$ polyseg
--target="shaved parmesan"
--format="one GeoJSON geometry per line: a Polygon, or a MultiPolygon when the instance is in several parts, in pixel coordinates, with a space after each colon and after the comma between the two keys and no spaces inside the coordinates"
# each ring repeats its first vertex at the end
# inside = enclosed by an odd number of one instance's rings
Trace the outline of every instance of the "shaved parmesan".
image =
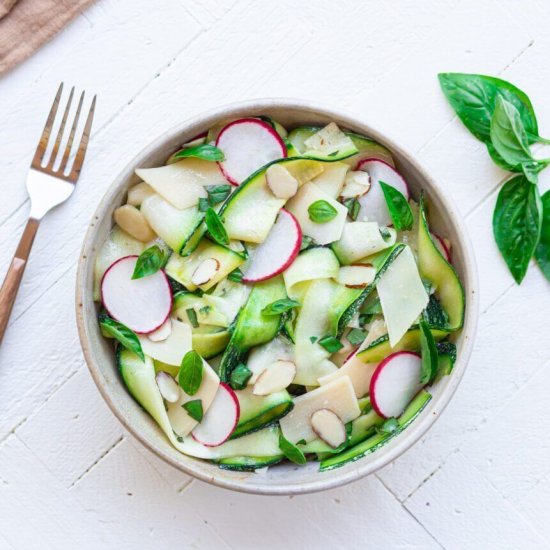
{"type": "Polygon", "coordinates": [[[186,353],[192,349],[192,338],[191,327],[187,324],[172,318],[172,331],[169,337],[164,340],[155,342],[144,335],[138,335],[144,354],[169,365],[180,366],[183,358],[186,353]]]}
{"type": "Polygon", "coordinates": [[[331,162],[325,164],[324,172],[312,180],[312,181],[319,189],[335,199],[339,196],[344,185],[345,179],[349,169],[349,165],[343,162],[331,162]]]}

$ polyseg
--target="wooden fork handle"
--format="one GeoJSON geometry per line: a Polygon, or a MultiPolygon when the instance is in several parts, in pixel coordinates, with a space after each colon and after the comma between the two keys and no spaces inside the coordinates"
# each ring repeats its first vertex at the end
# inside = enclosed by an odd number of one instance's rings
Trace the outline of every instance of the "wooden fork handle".
{"type": "Polygon", "coordinates": [[[0,291],[0,345],[5,333],[11,313],[29,256],[38,227],[39,221],[31,217],[27,223],[24,231],[5,278],[0,291]]]}

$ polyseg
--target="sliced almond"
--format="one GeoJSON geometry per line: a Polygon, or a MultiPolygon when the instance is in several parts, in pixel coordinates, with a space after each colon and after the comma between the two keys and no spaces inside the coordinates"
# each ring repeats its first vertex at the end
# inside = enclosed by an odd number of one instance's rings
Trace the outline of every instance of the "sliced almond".
{"type": "Polygon", "coordinates": [[[169,317],[158,329],[146,335],[150,340],[154,342],[158,342],[166,340],[171,334],[172,330],[172,322],[169,317]]]}
{"type": "Polygon", "coordinates": [[[298,189],[298,182],[286,168],[279,164],[274,164],[269,167],[266,172],[266,181],[269,188],[276,197],[282,199],[288,199],[294,196],[298,189]]]}
{"type": "Polygon", "coordinates": [[[132,237],[142,242],[147,242],[153,240],[156,236],[149,224],[141,212],[135,207],[129,204],[127,204],[114,210],[114,219],[117,224],[132,237]]]}
{"type": "Polygon", "coordinates": [[[349,266],[340,267],[336,281],[341,284],[349,288],[363,288],[373,282],[376,274],[376,270],[374,267],[365,265],[353,265],[349,266]]]}
{"type": "Polygon", "coordinates": [[[140,206],[144,200],[155,193],[151,186],[144,182],[140,182],[129,189],[127,203],[133,206],[140,206]]]}
{"type": "Polygon", "coordinates": [[[175,379],[171,375],[164,371],[158,371],[155,376],[156,382],[162,397],[167,401],[171,403],[177,402],[180,396],[181,391],[179,386],[175,379]]]}
{"type": "Polygon", "coordinates": [[[336,448],[346,441],[347,435],[345,425],[337,414],[327,408],[318,410],[312,414],[310,420],[312,428],[319,438],[333,448],[336,448]]]}
{"type": "Polygon", "coordinates": [[[253,394],[261,396],[268,395],[282,390],[288,387],[292,382],[296,375],[296,365],[290,361],[278,360],[268,366],[259,376],[256,381],[253,388],[253,394]]]}
{"type": "Polygon", "coordinates": [[[220,265],[219,261],[215,258],[208,258],[201,262],[194,271],[190,281],[195,285],[198,286],[208,283],[215,275],[219,269],[220,265]]]}
{"type": "Polygon", "coordinates": [[[369,191],[371,185],[370,181],[370,177],[368,173],[364,171],[349,171],[346,176],[344,186],[341,192],[341,197],[346,198],[356,198],[365,194],[369,191]]]}

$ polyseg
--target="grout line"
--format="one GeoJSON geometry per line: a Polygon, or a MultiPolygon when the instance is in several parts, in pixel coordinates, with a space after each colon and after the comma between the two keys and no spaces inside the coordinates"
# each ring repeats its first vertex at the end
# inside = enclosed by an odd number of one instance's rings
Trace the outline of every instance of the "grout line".
{"type": "Polygon", "coordinates": [[[397,496],[385,482],[380,478],[378,474],[374,475],[384,488],[399,504],[402,510],[408,514],[418,525],[422,530],[426,532],[429,537],[441,548],[445,550],[445,546],[417,519],[405,506],[403,501],[402,503],[397,496]]]}
{"type": "Polygon", "coordinates": [[[69,490],[71,489],[92,471],[95,467],[97,465],[113,450],[121,443],[124,441],[124,436],[120,436],[117,440],[96,459],[83,473],[74,480],[68,488],[69,490]]]}

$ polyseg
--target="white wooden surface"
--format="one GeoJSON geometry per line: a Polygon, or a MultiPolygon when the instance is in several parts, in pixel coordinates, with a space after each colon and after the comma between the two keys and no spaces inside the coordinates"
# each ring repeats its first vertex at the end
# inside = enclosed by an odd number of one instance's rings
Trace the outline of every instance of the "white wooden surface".
{"type": "MultiPolygon", "coordinates": [[[[93,548],[322,548],[515,549],[550,548],[550,419],[548,412],[550,287],[533,265],[521,288],[514,285],[493,243],[490,226],[495,194],[505,174],[491,164],[482,145],[468,135],[444,101],[437,84],[437,71],[482,72],[507,78],[527,91],[535,104],[543,135],[550,134],[549,2],[542,0],[427,0],[268,2],[249,0],[100,0],[38,53],[0,81],[0,166],[2,197],[0,204],[0,271],[5,271],[29,209],[23,177],[59,80],[99,92],[99,107],[85,170],[73,197],[43,222],[0,355],[0,549],[93,548]],[[266,498],[231,493],[196,482],[157,459],[122,429],[101,399],[85,367],[76,333],[73,298],[76,259],[88,220],[112,178],[138,150],[177,121],[224,102],[264,96],[309,97],[349,111],[388,133],[418,155],[458,203],[471,231],[480,270],[482,310],[476,348],[463,383],[445,414],[420,443],[377,475],[342,488],[315,495],[291,498],[266,498]]],[[[550,184],[550,170],[542,184],[550,184]]]]}

